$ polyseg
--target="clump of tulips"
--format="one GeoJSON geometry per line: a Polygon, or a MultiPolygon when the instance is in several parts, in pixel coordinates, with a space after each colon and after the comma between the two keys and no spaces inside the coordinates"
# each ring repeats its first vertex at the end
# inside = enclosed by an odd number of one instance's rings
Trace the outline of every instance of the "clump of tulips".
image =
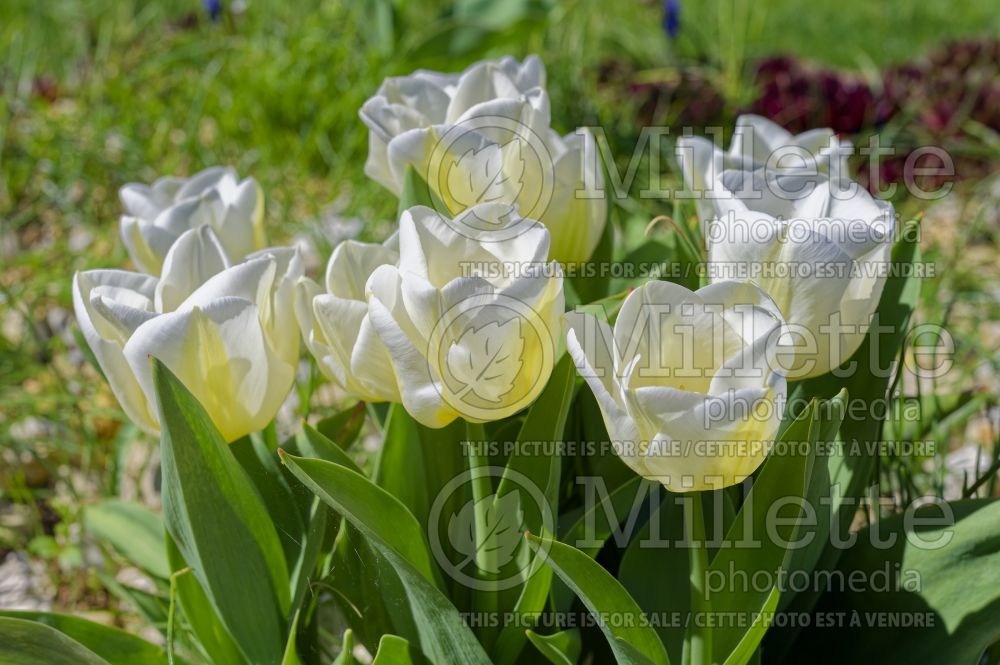
{"type": "MultiPolygon", "coordinates": [[[[849,397],[868,403],[887,398],[891,377],[877,370],[897,355],[915,299],[915,239],[902,234],[892,207],[852,183],[843,164],[850,144],[827,128],[792,134],[760,116],[740,116],[729,148],[686,134],[675,142],[680,175],[670,201],[613,201],[590,130],[561,135],[552,129],[544,66],[533,57],[476,63],[458,75],[427,71],[387,80],[359,112],[371,140],[365,172],[399,199],[398,229],[387,239],[345,240],[332,251],[324,275],[306,276],[297,249],[266,244],[263,196],[255,181],[223,168],[122,188],[122,237],[136,270],[88,270],[73,277],[74,307],[83,336],[127,416],[161,443],[163,516],[122,501],[90,508],[88,522],[105,543],[148,573],[165,613],[142,604],[163,637],[162,645],[44,617],[0,617],[0,631],[20,644],[50,643],[75,662],[128,662],[327,663],[335,641],[343,664],[364,650],[377,663],[599,662],[646,663],[801,662],[818,633],[771,624],[782,613],[889,605],[899,598],[789,587],[787,575],[835,574],[841,562],[883,556],[866,542],[839,557],[855,508],[876,472],[880,416],[844,419],[849,397]],[[297,381],[310,416],[281,441],[274,421],[297,381]],[[319,413],[307,403],[316,376],[335,385],[349,405],[338,413],[319,413]],[[375,462],[361,465],[354,447],[366,431],[378,441],[375,462]],[[656,279],[636,257],[672,268],[656,279]],[[319,372],[301,372],[301,344],[319,372]],[[142,524],[141,548],[128,535],[142,524]]],[[[963,603],[989,605],[990,584],[961,598],[928,580],[924,589],[899,588],[951,617],[963,603]]],[[[964,567],[981,565],[974,553],[994,510],[985,507],[967,529],[964,567]]],[[[983,620],[960,633],[963,653],[980,652],[990,638],[983,620]]],[[[833,650],[848,659],[857,644],[868,658],[881,647],[871,640],[844,640],[833,650]]],[[[912,565],[941,571],[943,555],[924,552],[912,565]]]]}

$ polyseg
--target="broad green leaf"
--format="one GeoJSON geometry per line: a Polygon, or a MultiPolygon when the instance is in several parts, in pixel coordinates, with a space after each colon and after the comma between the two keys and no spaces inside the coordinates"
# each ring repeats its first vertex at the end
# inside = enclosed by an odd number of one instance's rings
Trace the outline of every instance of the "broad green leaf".
{"type": "Polygon", "coordinates": [[[399,579],[384,558],[379,556],[370,543],[348,522],[341,520],[330,558],[329,574],[322,581],[323,586],[334,589],[333,600],[341,609],[349,625],[359,640],[373,649],[382,635],[393,632],[410,636],[415,635],[410,612],[394,610],[391,617],[388,607],[406,606],[405,590],[400,602],[399,579]]]}
{"type": "Polygon", "coordinates": [[[99,539],[108,543],[128,561],[151,575],[166,579],[170,573],[169,566],[166,559],[162,520],[160,516],[141,504],[115,499],[107,499],[102,502],[84,507],[83,518],[85,528],[99,539]]]}
{"type": "MultiPolygon", "coordinates": [[[[689,589],[689,570],[688,551],[676,545],[685,538],[682,506],[676,500],[680,495],[664,492],[665,496],[648,521],[632,540],[622,556],[617,578],[645,613],[666,617],[687,617],[691,609],[689,589]]],[[[653,627],[665,646],[672,662],[682,662],[684,630],[670,621],[663,621],[653,627]]]]}
{"type": "MultiPolygon", "coordinates": [[[[53,613],[12,611],[0,611],[0,625],[1,627],[5,618],[35,622],[49,627],[70,638],[95,654],[113,664],[124,663],[131,665],[160,665],[166,661],[167,654],[165,650],[140,638],[113,627],[96,623],[77,617],[53,613]]],[[[38,656],[36,663],[47,663],[39,654],[30,654],[38,656]]],[[[1,642],[8,637],[0,626],[1,642]]],[[[4,652],[0,644],[0,655],[4,652]]],[[[0,662],[7,662],[0,656],[0,662]]],[[[178,663],[184,662],[177,658],[178,663]]]]}
{"type": "Polygon", "coordinates": [[[515,620],[505,624],[501,629],[493,648],[492,656],[496,665],[511,665],[518,660],[527,638],[524,628],[530,618],[536,617],[544,610],[552,584],[552,569],[544,565],[540,556],[535,555],[528,573],[527,581],[521,587],[521,593],[517,600],[511,613],[515,620]]]}
{"type": "Polygon", "coordinates": [[[171,567],[174,587],[177,601],[191,631],[199,643],[214,663],[229,665],[241,665],[248,662],[226,627],[221,621],[194,573],[187,565],[173,540],[167,534],[166,539],[167,556],[171,567]]]}
{"type": "Polygon", "coordinates": [[[318,497],[314,497],[309,518],[309,527],[303,535],[304,541],[300,554],[290,571],[290,581],[293,592],[292,606],[296,611],[300,609],[308,591],[309,580],[321,556],[327,531],[330,527],[331,517],[328,509],[318,497]]]}
{"type": "Polygon", "coordinates": [[[383,542],[402,556],[431,583],[435,583],[437,579],[427,543],[421,528],[404,504],[359,473],[344,466],[321,460],[296,457],[282,451],[282,459],[291,472],[304,484],[325,502],[349,521],[366,537],[383,542]]]}
{"type": "Polygon", "coordinates": [[[46,665],[109,665],[109,663],[87,648],[54,628],[38,622],[18,618],[0,617],[0,662],[4,665],[38,665],[42,662],[46,665]]]}
{"type": "MultiPolygon", "coordinates": [[[[816,413],[817,417],[816,457],[811,467],[807,493],[807,504],[814,510],[816,525],[808,528],[808,532],[813,534],[812,539],[807,545],[793,550],[785,561],[785,569],[789,577],[799,570],[804,574],[810,574],[828,544],[831,525],[835,512],[831,498],[830,463],[830,451],[836,448],[839,430],[848,407],[848,391],[844,389],[832,400],[818,401],[816,413]]],[[[779,610],[788,607],[795,593],[790,590],[787,594],[783,594],[779,602],[779,610]]]]}
{"type": "MultiPolygon", "coordinates": [[[[448,527],[450,517],[458,512],[471,495],[469,483],[463,483],[443,493],[447,484],[467,470],[467,461],[462,442],[466,439],[464,424],[458,420],[440,429],[431,429],[418,424],[400,404],[392,404],[388,409],[382,445],[373,476],[374,482],[403,503],[416,519],[422,531],[441,543],[449,542],[448,527]],[[437,534],[430,534],[431,508],[439,498],[441,502],[436,508],[437,534]]],[[[457,606],[467,609],[471,589],[448,576],[444,581],[447,594],[457,606]]],[[[413,636],[398,627],[394,632],[409,639],[413,636]]]]}
{"type": "MultiPolygon", "coordinates": [[[[490,2],[486,0],[456,0],[453,4],[454,16],[472,20],[481,27],[499,30],[507,27],[529,16],[533,18],[545,20],[544,13],[546,6],[544,0],[511,0],[502,3],[490,2]]],[[[473,34],[468,38],[475,38],[479,36],[473,34]]],[[[452,42],[455,49],[460,46],[452,42]]]]}
{"type": "Polygon", "coordinates": [[[281,665],[302,665],[302,662],[298,655],[296,644],[299,620],[302,612],[297,611],[294,616],[288,632],[288,636],[283,656],[281,661],[281,665]]]}
{"type": "MultiPolygon", "coordinates": [[[[338,591],[332,596],[342,609],[354,635],[367,645],[374,647],[381,635],[393,630],[410,633],[405,628],[410,625],[407,612],[396,612],[390,617],[385,600],[398,598],[398,579],[385,560],[376,553],[358,531],[348,523],[340,523],[332,548],[329,576],[323,581],[338,591]]],[[[361,474],[360,469],[341,447],[307,424],[303,424],[286,451],[296,456],[328,461],[361,474]]],[[[329,522],[326,528],[331,531],[337,526],[329,522]]],[[[330,510],[324,502],[323,509],[330,510]]]]}
{"type": "Polygon", "coordinates": [[[411,653],[408,641],[398,636],[386,634],[380,639],[377,651],[371,665],[413,665],[414,661],[411,653]]]}
{"type": "Polygon", "coordinates": [[[527,539],[534,549],[544,553],[546,563],[578,596],[590,612],[596,617],[617,617],[617,621],[607,622],[599,621],[600,627],[609,643],[618,663],[623,664],[636,662],[627,649],[622,647],[622,643],[626,643],[655,665],[665,665],[670,663],[665,648],[639,607],[628,593],[615,578],[586,554],[575,548],[557,541],[528,535],[527,539]]]}
{"type": "Polygon", "coordinates": [[[259,495],[200,404],[162,363],[154,359],[154,377],[162,426],[161,443],[164,517],[167,528],[184,560],[190,567],[223,624],[249,660],[255,662],[279,662],[283,651],[290,604],[289,577],[279,538],[259,495]]]}
{"type": "Polygon", "coordinates": [[[264,505],[280,541],[286,564],[289,569],[295,566],[301,555],[303,539],[307,530],[305,508],[298,505],[293,488],[300,489],[300,485],[284,472],[274,447],[263,436],[251,435],[229,444],[229,448],[250,480],[264,505]]]}
{"type": "Polygon", "coordinates": [[[420,436],[418,424],[400,404],[392,404],[386,423],[382,446],[374,474],[374,482],[403,503],[416,518],[419,525],[425,527],[431,501],[424,481],[427,471],[424,452],[419,444],[420,436]]]}
{"type": "Polygon", "coordinates": [[[736,646],[725,660],[723,665],[745,665],[753,659],[759,645],[767,631],[771,620],[779,602],[780,592],[777,587],[772,587],[760,613],[755,616],[751,624],[736,646]]]}
{"type": "MultiPolygon", "coordinates": [[[[778,571],[785,567],[792,553],[784,544],[795,541],[800,535],[798,525],[803,499],[808,496],[808,487],[820,425],[817,403],[814,399],[802,414],[785,429],[763,467],[726,537],[728,545],[720,548],[711,563],[707,575],[716,579],[731,579],[734,571],[741,571],[754,580],[758,574],[774,581],[778,579],[778,571]]],[[[758,586],[744,587],[735,584],[710,595],[711,611],[734,616],[741,613],[746,617],[763,609],[771,591],[758,586]]],[[[724,659],[738,646],[748,628],[740,622],[726,622],[712,629],[712,653],[716,658],[724,659]]]]}
{"type": "MultiPolygon", "coordinates": [[[[584,507],[565,515],[560,525],[560,540],[582,551],[590,557],[596,557],[609,538],[613,538],[618,547],[625,547],[629,536],[634,533],[643,504],[653,491],[658,491],[659,485],[646,480],[630,471],[632,477],[609,493],[601,477],[596,478],[596,483],[583,489],[583,493],[593,492],[594,497],[584,497],[584,507]]],[[[568,611],[573,601],[573,592],[557,579],[552,582],[552,603],[558,611],[568,611]]]]}
{"type": "Polygon", "coordinates": [[[560,540],[568,543],[592,557],[596,555],[608,538],[614,536],[622,541],[620,545],[625,546],[624,537],[632,533],[640,508],[649,495],[653,483],[634,474],[631,479],[611,492],[607,492],[603,485],[598,484],[593,490],[595,494],[594,501],[586,501],[587,508],[579,512],[564,528],[560,527],[560,540]]]}
{"type": "Polygon", "coordinates": [[[580,632],[576,629],[567,630],[548,635],[541,635],[529,629],[525,632],[527,638],[549,662],[555,665],[575,665],[579,657],[582,648],[580,632]]]}
{"type": "Polygon", "coordinates": [[[886,518],[858,532],[856,543],[841,555],[838,565],[839,573],[868,581],[860,589],[836,588],[822,596],[815,611],[845,616],[842,627],[804,628],[786,660],[797,663],[804,658],[820,663],[875,662],[890,665],[976,665],[983,650],[1000,639],[1000,587],[997,583],[997,572],[1000,568],[1000,500],[967,500],[949,504],[956,523],[944,526],[942,505],[925,505],[914,512],[886,518]],[[890,625],[889,621],[909,620],[911,625],[890,625]]]}
{"type": "Polygon", "coordinates": [[[289,448],[285,451],[301,457],[324,460],[343,466],[361,474],[361,470],[336,442],[304,422],[294,438],[294,446],[289,448]]]}
{"type": "MultiPolygon", "coordinates": [[[[465,471],[467,464],[461,443],[465,438],[463,424],[458,421],[449,426],[437,430],[423,427],[399,404],[393,404],[390,408],[381,450],[374,475],[374,482],[400,500],[416,518],[421,527],[426,530],[431,507],[442,488],[451,480],[465,471]]],[[[442,510],[440,515],[451,515],[463,503],[458,503],[463,497],[460,492],[452,496],[442,510]]]]}
{"type": "Polygon", "coordinates": [[[436,579],[422,532],[414,519],[400,502],[359,474],[329,462],[299,458],[284,454],[283,461],[295,475],[349,521],[388,562],[394,569],[404,587],[419,638],[419,646],[424,655],[435,664],[458,663],[490,663],[488,658],[457,610],[432,581],[436,579]]]}

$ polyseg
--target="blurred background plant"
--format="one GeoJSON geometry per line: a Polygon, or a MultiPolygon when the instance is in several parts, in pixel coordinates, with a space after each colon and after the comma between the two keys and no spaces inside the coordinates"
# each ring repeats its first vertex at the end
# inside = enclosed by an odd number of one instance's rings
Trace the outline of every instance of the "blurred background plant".
{"type": "MultiPolygon", "coordinates": [[[[356,111],[385,77],[423,67],[455,72],[480,57],[538,53],[546,64],[557,129],[601,125],[623,173],[642,125],[729,126],[739,111],[760,112],[794,131],[829,125],[862,146],[873,133],[900,152],[883,166],[882,178],[898,184],[907,153],[919,145],[940,145],[956,158],[956,182],[952,194],[934,202],[908,198],[900,187],[894,199],[904,219],[923,214],[923,250],[937,272],[925,282],[918,322],[944,324],[956,341],[956,366],[942,381],[902,381],[899,400],[920,406],[918,419],[887,426],[886,439],[899,442],[933,439],[939,443],[933,455],[886,454],[882,470],[885,492],[896,504],[920,493],[995,495],[1000,417],[997,406],[1000,335],[1000,269],[996,258],[1000,188],[1000,14],[984,3],[841,0],[804,5],[790,0],[631,0],[613,5],[595,0],[454,0],[303,1],[89,0],[6,0],[0,22],[0,607],[49,608],[85,613],[130,626],[144,582],[96,547],[84,528],[84,507],[103,496],[158,503],[155,449],[126,420],[75,336],[69,285],[74,270],[125,264],[127,258],[118,238],[118,186],[225,162],[258,179],[266,193],[269,240],[301,244],[314,275],[336,242],[346,236],[384,237],[393,223],[395,200],[362,174],[368,139],[356,111]]],[[[626,229],[642,230],[653,215],[670,212],[669,203],[623,201],[618,211],[626,229]]],[[[666,178],[677,180],[668,145],[662,147],[666,178]]],[[[333,410],[338,395],[319,395],[333,410]]]]}

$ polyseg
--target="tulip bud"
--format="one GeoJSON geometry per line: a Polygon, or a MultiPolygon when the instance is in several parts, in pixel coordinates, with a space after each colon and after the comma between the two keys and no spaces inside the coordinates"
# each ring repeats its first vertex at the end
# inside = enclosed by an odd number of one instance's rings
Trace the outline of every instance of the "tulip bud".
{"type": "Polygon", "coordinates": [[[226,253],[227,260],[235,263],[265,245],[263,226],[263,193],[253,177],[240,181],[232,168],[214,167],[202,171],[189,178],[164,177],[150,185],[127,184],[118,193],[127,213],[121,219],[121,237],[133,262],[141,272],[155,275],[160,274],[166,254],[184,231],[207,225],[213,229],[226,253]]]}
{"type": "Polygon", "coordinates": [[[713,489],[739,483],[760,465],[771,448],[782,419],[786,390],[785,376],[772,369],[775,349],[784,325],[774,303],[759,288],[744,282],[719,282],[694,292],[669,282],[651,281],[631,293],[626,299],[613,327],[589,313],[568,312],[567,348],[579,372],[594,392],[615,451],[632,470],[677,492],[713,489]]]}
{"type": "Polygon", "coordinates": [[[414,418],[428,427],[442,427],[457,418],[480,422],[504,419],[529,405],[541,392],[551,373],[555,360],[564,301],[560,265],[547,262],[550,234],[539,222],[521,217],[508,205],[479,204],[452,220],[427,207],[413,207],[402,214],[398,236],[400,265],[385,264],[376,268],[366,284],[370,320],[389,355],[402,403],[414,418]]]}
{"type": "Polygon", "coordinates": [[[782,355],[791,358],[781,362],[790,378],[798,379],[821,375],[843,364],[858,349],[867,334],[871,318],[877,308],[889,270],[896,217],[890,204],[876,199],[852,182],[835,183],[822,176],[815,177],[760,171],[728,171],[722,174],[717,185],[730,196],[716,201],[719,217],[711,222],[708,230],[709,272],[712,280],[748,279],[760,287],[774,300],[788,324],[789,335],[782,343],[782,355]]]}
{"type": "Polygon", "coordinates": [[[230,268],[219,250],[220,241],[210,229],[194,228],[181,235],[167,254],[163,278],[115,270],[93,270],[75,274],[73,288],[74,306],[80,327],[126,414],[144,430],[156,435],[159,431],[150,357],[159,358],[198,399],[228,442],[264,428],[275,416],[293,384],[298,358],[298,332],[292,322],[291,289],[302,273],[301,260],[292,248],[275,248],[254,254],[230,268]]]}
{"type": "Polygon", "coordinates": [[[561,137],[550,128],[549,98],[544,90],[544,67],[533,55],[520,64],[512,58],[477,63],[458,76],[419,70],[409,77],[389,78],[359,112],[369,131],[369,154],[365,173],[399,196],[403,189],[407,170],[412,167],[423,178],[442,205],[441,213],[455,215],[479,203],[500,203],[516,206],[522,216],[542,221],[551,234],[551,258],[564,262],[581,262],[589,258],[600,239],[606,221],[607,205],[603,192],[603,174],[597,161],[592,136],[584,130],[561,137]]]}

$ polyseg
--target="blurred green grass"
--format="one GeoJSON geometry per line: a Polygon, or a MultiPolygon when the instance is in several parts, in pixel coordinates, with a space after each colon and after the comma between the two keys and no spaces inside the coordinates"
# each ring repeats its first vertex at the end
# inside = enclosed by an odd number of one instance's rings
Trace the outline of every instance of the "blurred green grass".
{"type": "MultiPolygon", "coordinates": [[[[864,69],[917,56],[949,38],[1000,33],[1000,15],[986,3],[906,0],[799,3],[788,0],[682,0],[679,40],[670,44],[662,32],[659,1],[539,0],[429,2],[425,0],[311,1],[252,0],[245,11],[211,23],[197,0],[4,0],[0,21],[0,454],[0,498],[32,506],[32,522],[27,529],[42,557],[78,566],[73,537],[52,530],[45,505],[58,490],[71,496],[56,507],[71,524],[77,497],[115,493],[121,482],[125,444],[134,437],[99,374],[85,363],[72,336],[71,279],[75,270],[125,265],[127,258],[117,238],[119,204],[116,191],[122,184],[225,162],[258,179],[266,192],[269,239],[279,244],[302,232],[314,235],[322,254],[330,250],[318,228],[332,214],[362,219],[365,235],[378,238],[390,228],[396,200],[362,174],[368,135],[356,112],[384,77],[426,67],[456,72],[480,57],[537,53],[546,61],[556,127],[565,132],[579,125],[604,125],[613,144],[635,135],[631,102],[598,94],[599,67],[609,60],[625,60],[640,68],[666,68],[684,60],[718,72],[733,100],[747,95],[747,62],[758,56],[787,51],[833,66],[864,69]]],[[[0,523],[0,551],[21,544],[22,530],[7,538],[0,523]]],[[[964,288],[973,294],[984,287],[973,277],[964,288]]]]}
{"type": "Polygon", "coordinates": [[[682,0],[682,24],[694,46],[703,48],[715,39],[722,50],[727,46],[719,34],[720,25],[739,39],[740,32],[745,35],[745,56],[752,59],[777,53],[793,54],[835,67],[861,70],[893,64],[921,56],[934,46],[949,40],[1000,35],[1000,12],[992,3],[973,0],[851,0],[804,2],[793,0],[768,0],[757,2],[742,0],[682,0]],[[741,16],[757,17],[744,23],[749,29],[739,30],[740,22],[733,20],[741,16]]]}

